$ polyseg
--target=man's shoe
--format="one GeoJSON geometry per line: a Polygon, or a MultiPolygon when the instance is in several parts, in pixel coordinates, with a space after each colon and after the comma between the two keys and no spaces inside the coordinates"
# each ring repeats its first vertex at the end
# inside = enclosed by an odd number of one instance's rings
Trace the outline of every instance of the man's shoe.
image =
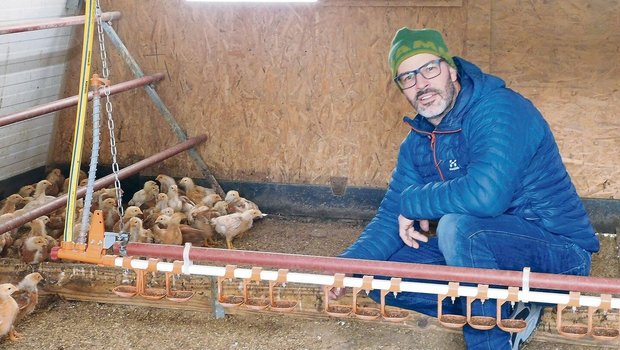
{"type": "Polygon", "coordinates": [[[522,331],[517,333],[511,333],[511,340],[510,342],[512,350],[519,350],[522,344],[527,343],[536,328],[542,317],[543,312],[543,307],[535,303],[527,303],[519,302],[512,313],[510,319],[524,319],[527,324],[526,328],[522,331]]]}

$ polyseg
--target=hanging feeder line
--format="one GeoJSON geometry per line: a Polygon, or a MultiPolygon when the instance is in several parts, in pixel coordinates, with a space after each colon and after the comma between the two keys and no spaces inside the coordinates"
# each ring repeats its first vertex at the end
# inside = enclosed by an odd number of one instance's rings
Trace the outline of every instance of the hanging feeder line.
{"type": "Polygon", "coordinates": [[[88,178],[86,188],[86,194],[84,200],[84,204],[82,212],[82,220],[78,234],[78,242],[82,243],[86,243],[88,232],[94,186],[96,175],[100,144],[100,87],[109,85],[109,80],[102,79],[95,73],[91,79],[91,84],[94,88],[92,123],[92,140],[91,160],[89,166],[88,178]]]}
{"type": "MultiPolygon", "coordinates": [[[[259,310],[270,307],[275,311],[291,311],[296,305],[295,301],[274,299],[274,285],[290,282],[322,285],[325,297],[324,305],[326,313],[336,317],[346,317],[353,313],[356,317],[364,319],[376,319],[382,316],[385,320],[397,322],[408,318],[408,311],[386,310],[385,295],[390,292],[396,294],[403,291],[438,295],[438,322],[449,328],[459,328],[467,324],[476,329],[487,330],[496,326],[506,331],[517,332],[523,331],[528,325],[522,320],[502,319],[501,305],[508,301],[514,303],[524,299],[535,302],[557,304],[557,329],[559,334],[573,339],[589,335],[598,340],[614,340],[620,336],[620,325],[615,327],[593,327],[594,315],[599,311],[604,314],[617,308],[620,317],[620,300],[604,293],[600,296],[582,296],[580,292],[572,291],[568,294],[548,292],[529,291],[530,281],[537,278],[526,269],[521,276],[520,284],[525,289],[520,291],[518,287],[490,288],[488,284],[479,283],[475,286],[461,286],[456,281],[447,284],[420,282],[402,282],[401,278],[377,279],[366,273],[363,278],[345,277],[344,273],[337,273],[333,276],[307,273],[289,273],[288,269],[275,271],[263,271],[262,267],[238,268],[234,265],[218,266],[194,265],[193,260],[208,261],[232,260],[246,264],[262,260],[256,257],[270,258],[266,265],[292,264],[297,267],[332,271],[324,266],[341,266],[337,269],[350,273],[373,269],[368,264],[408,266],[403,277],[441,280],[446,275],[436,272],[443,270],[495,273],[514,272],[429,265],[396,263],[363,260],[242,251],[234,251],[201,247],[193,248],[189,242],[183,246],[160,245],[132,243],[126,246],[127,256],[105,255],[103,216],[101,210],[95,210],[89,233],[89,245],[63,241],[60,248],[56,247],[51,252],[52,259],[68,259],[134,270],[137,276],[135,286],[120,285],[113,289],[114,293],[122,297],[140,296],[152,300],[166,299],[179,302],[189,300],[195,293],[190,291],[172,291],[170,281],[172,274],[192,274],[218,277],[218,304],[227,307],[235,307],[244,304],[250,309],[259,310]],[[353,305],[329,305],[328,291],[333,287],[353,287],[353,305]],[[574,308],[582,306],[588,307],[588,324],[562,323],[562,312],[568,306],[574,308]],[[443,300],[448,296],[452,298],[467,297],[467,316],[442,313],[443,300]],[[471,315],[471,304],[478,299],[483,302],[488,299],[497,299],[496,317],[471,315]],[[357,294],[362,290],[368,292],[374,289],[381,289],[381,308],[358,307],[357,294]],[[159,252],[166,251],[159,257],[182,257],[172,263],[161,262],[159,258],[140,259],[133,257],[137,246],[159,252]],[[166,289],[147,288],[145,272],[166,272],[166,289]],[[224,283],[226,279],[243,278],[243,296],[224,296],[224,283]],[[248,286],[251,281],[264,281],[269,281],[269,299],[262,297],[251,297],[248,286]],[[430,268],[436,270],[430,277],[425,272],[430,268]],[[244,255],[253,255],[252,259],[236,258],[244,255]],[[228,253],[218,255],[218,250],[228,253]],[[281,258],[274,260],[274,254],[281,258]],[[322,260],[317,264],[312,261],[322,260]],[[175,252],[170,254],[172,248],[175,252]]],[[[559,278],[570,278],[576,276],[550,275],[559,278]]],[[[380,266],[377,271],[387,271],[385,266],[380,266]]],[[[605,279],[581,277],[587,279],[600,281],[605,279]]],[[[117,242],[114,246],[116,252],[121,245],[117,242]]],[[[379,273],[386,276],[399,274],[379,273]]]]}
{"type": "MultiPolygon", "coordinates": [[[[283,283],[299,283],[319,285],[330,287],[335,285],[338,277],[334,275],[329,275],[306,273],[288,272],[284,281],[277,271],[261,270],[257,278],[256,271],[250,268],[238,268],[234,265],[227,265],[226,267],[190,264],[186,265],[184,260],[177,262],[181,267],[178,273],[207,276],[234,278],[268,281],[279,281],[283,283]],[[230,269],[234,270],[231,276],[230,269]]],[[[164,272],[173,272],[174,263],[158,262],[155,267],[149,267],[149,260],[143,260],[129,256],[124,258],[112,255],[106,255],[101,258],[101,265],[164,272]]],[[[353,277],[343,277],[342,282],[343,287],[357,288],[363,290],[378,289],[388,291],[394,287],[391,280],[371,278],[373,276],[365,276],[365,278],[353,277]]],[[[402,281],[399,288],[401,292],[412,292],[442,295],[448,295],[450,288],[448,284],[402,281]]],[[[572,297],[568,294],[531,291],[527,292],[519,291],[519,301],[523,294],[527,293],[530,301],[535,302],[555,304],[569,304],[572,297]]],[[[510,290],[501,288],[490,288],[484,284],[487,298],[498,299],[508,299],[510,290]]],[[[458,285],[455,296],[480,297],[480,287],[458,285]]],[[[577,306],[597,307],[601,305],[601,297],[579,295],[577,306]]],[[[610,307],[614,309],[620,309],[620,298],[610,298],[610,307]]]]}

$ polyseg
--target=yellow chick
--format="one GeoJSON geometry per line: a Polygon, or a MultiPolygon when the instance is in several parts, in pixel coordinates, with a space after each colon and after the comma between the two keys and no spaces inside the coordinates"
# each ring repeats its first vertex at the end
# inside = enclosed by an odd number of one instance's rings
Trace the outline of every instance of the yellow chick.
{"type": "Polygon", "coordinates": [[[219,214],[219,216],[227,215],[228,213],[228,203],[225,201],[217,201],[213,206],[213,210],[219,214]]]}
{"type": "Polygon", "coordinates": [[[156,197],[159,192],[159,187],[155,181],[150,180],[145,182],[142,189],[136,192],[128,203],[127,205],[140,207],[147,202],[154,201],[156,197]]]}
{"type": "Polygon", "coordinates": [[[0,257],[6,257],[14,241],[14,240],[10,232],[6,232],[0,235],[0,257]]]}
{"type": "Polygon", "coordinates": [[[38,198],[46,193],[47,189],[51,186],[52,186],[52,183],[46,180],[42,180],[38,182],[37,183],[35,187],[35,191],[33,195],[33,198],[38,198]]]}
{"type": "Polygon", "coordinates": [[[184,177],[179,181],[179,185],[185,192],[187,197],[195,203],[201,203],[203,198],[208,195],[216,193],[213,189],[200,186],[195,184],[192,179],[188,177],[184,177]]]}
{"type": "Polygon", "coordinates": [[[228,249],[235,249],[231,241],[239,234],[247,231],[252,227],[253,221],[256,218],[262,217],[264,215],[257,209],[251,209],[241,213],[234,213],[218,217],[211,219],[211,222],[217,232],[226,238],[226,241],[228,249]]]}
{"type": "Polygon", "coordinates": [[[104,226],[106,231],[113,231],[114,225],[120,218],[117,206],[116,208],[117,203],[116,199],[112,198],[108,198],[103,201],[101,208],[104,220],[104,226]]]}
{"type": "Polygon", "coordinates": [[[16,336],[12,332],[14,323],[18,313],[19,309],[18,305],[11,295],[18,290],[17,287],[9,283],[0,284],[0,338],[8,334],[10,340],[17,340],[16,336]]]}
{"type": "Polygon", "coordinates": [[[113,232],[120,232],[121,226],[121,222],[123,223],[123,227],[126,231],[128,228],[128,223],[131,218],[137,217],[140,215],[144,215],[142,211],[139,207],[135,206],[129,206],[124,210],[123,221],[119,220],[114,224],[113,228],[113,232]]]}
{"type": "Polygon", "coordinates": [[[220,201],[222,201],[222,199],[219,195],[214,193],[206,196],[202,199],[201,203],[196,203],[199,205],[201,204],[206,206],[210,208],[213,208],[214,204],[220,201]]]}
{"type": "MultiPolygon", "coordinates": [[[[93,211],[99,209],[103,207],[103,201],[109,198],[114,198],[112,199],[117,200],[116,189],[114,188],[103,188],[99,190],[94,192],[92,201],[93,205],[91,209],[91,211],[93,211]]],[[[121,193],[122,195],[122,190],[121,193]]]]}
{"type": "Polygon", "coordinates": [[[157,222],[161,220],[158,218],[155,225],[152,228],[156,241],[163,244],[183,245],[183,239],[182,234],[180,228],[180,224],[181,220],[185,219],[186,215],[182,213],[174,213],[168,220],[166,229],[162,229],[157,226],[157,222]]]}
{"type": "Polygon", "coordinates": [[[47,241],[44,237],[40,236],[33,236],[25,240],[25,241],[21,248],[21,258],[25,263],[32,264],[36,264],[46,260],[49,256],[47,246],[47,241]]]}
{"type": "Polygon", "coordinates": [[[45,216],[41,216],[24,225],[30,227],[30,231],[25,234],[29,237],[34,236],[46,236],[47,234],[47,226],[46,226],[50,221],[49,217],[45,216]]]}
{"type": "MultiPolygon", "coordinates": [[[[81,233],[81,228],[84,212],[83,208],[77,210],[78,212],[76,217],[74,220],[74,224],[73,229],[74,235],[80,235],[81,233]]],[[[85,229],[87,233],[90,227],[86,227],[85,229]]]]}
{"type": "Polygon", "coordinates": [[[173,208],[174,211],[177,212],[181,211],[183,208],[183,202],[180,198],[177,185],[171,185],[167,194],[168,198],[168,207],[173,208]]]}
{"type": "Polygon", "coordinates": [[[65,178],[62,174],[60,169],[56,168],[51,170],[49,174],[47,175],[46,180],[50,182],[51,186],[47,188],[46,193],[52,196],[57,196],[62,189],[64,184],[65,178]]]}
{"type": "Polygon", "coordinates": [[[33,197],[35,197],[30,201],[20,210],[24,211],[28,211],[56,199],[55,197],[46,195],[46,191],[52,184],[46,180],[42,180],[37,183],[33,197]]]}
{"type": "Polygon", "coordinates": [[[156,177],[156,181],[160,183],[160,192],[163,193],[167,193],[169,189],[170,186],[175,185],[176,185],[176,181],[171,177],[167,175],[161,174],[160,174],[156,177]]]}
{"type": "Polygon", "coordinates": [[[13,297],[16,301],[19,307],[19,311],[15,321],[16,324],[24,318],[32,313],[38,303],[38,290],[37,286],[43,279],[42,274],[35,272],[27,275],[18,283],[17,287],[19,290],[13,294],[13,297]]]}
{"type": "Polygon", "coordinates": [[[128,221],[129,242],[149,243],[153,243],[154,237],[152,231],[147,229],[143,229],[143,224],[141,219],[137,217],[131,217],[128,221]]]}
{"type": "Polygon", "coordinates": [[[32,196],[35,190],[35,187],[32,185],[27,185],[23,186],[19,189],[18,194],[22,197],[28,197],[32,196]]]}
{"type": "MultiPolygon", "coordinates": [[[[213,242],[213,237],[214,235],[210,220],[220,215],[215,214],[212,209],[208,209],[203,211],[195,211],[191,213],[193,219],[190,226],[201,231],[202,231],[203,237],[205,241],[205,246],[211,245],[213,242]]],[[[200,208],[207,208],[205,205],[200,208]]]]}
{"type": "Polygon", "coordinates": [[[229,213],[233,213],[244,212],[251,209],[259,209],[256,204],[244,198],[239,195],[238,191],[231,190],[227,192],[225,200],[228,204],[227,211],[229,213]]]}
{"type": "Polygon", "coordinates": [[[16,206],[24,201],[24,199],[21,195],[17,194],[13,194],[8,197],[7,198],[4,204],[0,210],[0,215],[2,215],[8,213],[12,213],[17,209],[16,206]]]}

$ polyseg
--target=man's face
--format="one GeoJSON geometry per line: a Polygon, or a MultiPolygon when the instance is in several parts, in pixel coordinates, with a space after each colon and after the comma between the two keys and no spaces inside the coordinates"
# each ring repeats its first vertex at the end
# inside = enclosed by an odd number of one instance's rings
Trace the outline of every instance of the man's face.
{"type": "MultiPolygon", "coordinates": [[[[415,75],[416,83],[413,87],[402,90],[408,100],[418,113],[429,120],[432,124],[437,125],[453,106],[460,87],[457,81],[457,71],[442,60],[439,64],[442,72],[437,76],[431,79],[427,79],[419,73],[415,75]]],[[[430,62],[440,58],[436,56],[425,52],[408,58],[400,64],[397,74],[401,74],[405,72],[416,70],[430,62]]]]}

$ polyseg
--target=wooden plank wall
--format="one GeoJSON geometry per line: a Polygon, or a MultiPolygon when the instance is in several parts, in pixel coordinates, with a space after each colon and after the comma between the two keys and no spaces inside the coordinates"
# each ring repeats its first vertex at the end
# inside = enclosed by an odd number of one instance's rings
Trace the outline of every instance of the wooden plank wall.
{"type": "MultiPolygon", "coordinates": [[[[436,28],[442,31],[453,54],[466,58],[506,80],[511,87],[533,100],[546,116],[553,129],[569,171],[583,197],[619,198],[620,123],[615,117],[620,111],[620,69],[616,63],[620,60],[620,2],[603,0],[583,1],[575,0],[527,1],[468,0],[420,1],[324,0],[316,4],[220,4],[190,3],[182,0],[122,1],[104,0],[103,11],[120,10],[124,17],[113,26],[146,73],[164,72],[167,79],[156,88],[189,136],[205,132],[210,139],[198,149],[217,178],[223,179],[327,185],[332,176],[348,177],[348,185],[383,187],[389,179],[399,144],[407,132],[400,119],[413,110],[390,81],[386,58],[393,33],[402,26],[436,28]]],[[[142,90],[113,96],[120,160],[124,166],[178,142],[142,90]]],[[[176,176],[201,176],[186,155],[181,155],[146,170],[146,176],[163,172],[176,176]]],[[[54,147],[54,162],[68,163],[74,111],[68,111],[58,129],[60,136],[54,147]]],[[[110,44],[106,45],[114,83],[133,78],[110,44]]],[[[79,58],[76,51],[65,95],[77,93],[79,58]]],[[[103,151],[100,160],[109,163],[109,152],[103,151]]],[[[93,60],[96,66],[99,57],[96,51],[93,60]]]]}
{"type": "MultiPolygon", "coordinates": [[[[71,28],[56,28],[38,31],[0,35],[0,115],[6,115],[61,98],[63,93],[63,84],[67,63],[67,51],[70,46],[71,28]]],[[[56,112],[47,116],[6,126],[0,128],[0,181],[47,164],[56,112]]],[[[15,2],[5,1],[0,4],[0,25],[9,25],[42,18],[66,16],[76,9],[68,7],[66,0],[33,0],[26,2],[15,2]]]]}

